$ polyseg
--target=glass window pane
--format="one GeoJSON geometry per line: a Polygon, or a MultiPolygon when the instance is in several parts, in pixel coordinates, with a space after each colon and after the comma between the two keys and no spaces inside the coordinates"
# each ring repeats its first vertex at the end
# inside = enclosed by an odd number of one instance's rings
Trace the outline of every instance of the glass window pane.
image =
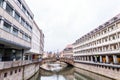
{"type": "Polygon", "coordinates": [[[26,8],[22,5],[22,9],[24,13],[26,12],[26,8]]]}
{"type": "Polygon", "coordinates": [[[6,9],[6,10],[11,16],[13,13],[13,8],[11,7],[7,4],[6,9]]]}
{"type": "Polygon", "coordinates": [[[21,19],[21,23],[24,27],[25,23],[25,21],[22,17],[21,19]]]}
{"type": "Polygon", "coordinates": [[[20,18],[20,16],[16,11],[15,14],[15,18],[18,22],[20,18]]]}
{"type": "Polygon", "coordinates": [[[20,8],[21,5],[21,1],[19,0],[17,0],[17,3],[20,8]]]}
{"type": "Polygon", "coordinates": [[[17,29],[13,27],[13,34],[18,36],[18,29],[17,29]]]}
{"type": "Polygon", "coordinates": [[[4,6],[3,5],[4,0],[0,0],[0,6],[4,6]]]}
{"type": "Polygon", "coordinates": [[[10,32],[11,28],[11,25],[5,22],[4,23],[3,29],[9,32],[10,32]]]}

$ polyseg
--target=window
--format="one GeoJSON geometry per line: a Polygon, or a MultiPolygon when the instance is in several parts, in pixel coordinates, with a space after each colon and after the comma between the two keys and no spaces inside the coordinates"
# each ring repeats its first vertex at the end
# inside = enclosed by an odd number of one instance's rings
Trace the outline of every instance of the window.
{"type": "Polygon", "coordinates": [[[26,12],[26,8],[22,5],[22,9],[24,13],[26,12]]]}
{"type": "Polygon", "coordinates": [[[23,36],[23,31],[21,30],[19,30],[19,37],[22,38],[23,36]]]}
{"type": "Polygon", "coordinates": [[[4,24],[3,29],[5,30],[9,32],[10,32],[11,28],[11,25],[6,22],[4,22],[3,26],[4,24]]]}
{"type": "Polygon", "coordinates": [[[21,19],[21,23],[24,27],[25,25],[25,21],[22,17],[21,19]]]}
{"type": "Polygon", "coordinates": [[[8,4],[7,3],[6,10],[11,16],[13,13],[13,8],[8,4]]]}
{"type": "Polygon", "coordinates": [[[17,21],[19,21],[20,17],[20,15],[16,12],[15,11],[15,16],[14,16],[17,21]]]}
{"type": "Polygon", "coordinates": [[[25,33],[24,39],[28,41],[28,37],[25,33]]]}
{"type": "Polygon", "coordinates": [[[115,35],[114,36],[113,34],[112,39],[115,40],[115,35]]]}
{"type": "Polygon", "coordinates": [[[30,31],[32,31],[32,28],[29,24],[28,29],[30,31]]]}
{"type": "Polygon", "coordinates": [[[28,38],[26,34],[23,34],[23,39],[25,40],[29,39],[28,38]]]}
{"type": "Polygon", "coordinates": [[[20,0],[16,0],[19,7],[21,6],[21,1],[20,0]]]}
{"type": "Polygon", "coordinates": [[[25,26],[29,31],[32,31],[32,28],[27,22],[25,26]]]}
{"type": "Polygon", "coordinates": [[[3,5],[4,0],[0,0],[0,6],[4,6],[3,5]]]}
{"type": "Polygon", "coordinates": [[[17,36],[18,36],[18,29],[13,27],[13,32],[12,33],[17,36]]]}
{"type": "Polygon", "coordinates": [[[33,18],[31,15],[30,17],[31,21],[33,18]]]}
{"type": "Polygon", "coordinates": [[[4,77],[7,77],[7,73],[4,73],[4,77]]]}
{"type": "Polygon", "coordinates": [[[28,28],[29,27],[29,23],[28,25],[27,21],[25,27],[28,28]]]}
{"type": "Polygon", "coordinates": [[[107,38],[106,37],[105,42],[107,42],[107,38]]]}

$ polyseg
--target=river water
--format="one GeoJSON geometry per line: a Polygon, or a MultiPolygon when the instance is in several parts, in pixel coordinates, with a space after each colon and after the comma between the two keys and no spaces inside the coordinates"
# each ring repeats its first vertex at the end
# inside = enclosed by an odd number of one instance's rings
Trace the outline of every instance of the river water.
{"type": "Polygon", "coordinates": [[[114,80],[109,78],[108,78],[104,76],[99,75],[85,70],[77,68],[70,66],[67,67],[59,71],[53,70],[55,71],[43,70],[45,69],[40,69],[40,71],[38,71],[38,73],[30,79],[28,80],[114,80]]]}

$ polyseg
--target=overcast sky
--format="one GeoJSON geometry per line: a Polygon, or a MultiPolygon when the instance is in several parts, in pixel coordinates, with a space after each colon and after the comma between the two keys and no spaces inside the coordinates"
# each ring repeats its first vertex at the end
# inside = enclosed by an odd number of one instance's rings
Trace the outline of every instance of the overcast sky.
{"type": "Polygon", "coordinates": [[[45,35],[45,51],[51,51],[56,52],[57,50],[61,51],[66,45],[72,43],[77,39],[84,35],[92,30],[105,22],[115,16],[120,13],[120,0],[34,0],[25,0],[30,8],[34,14],[34,18],[39,27],[42,29],[45,35]]]}

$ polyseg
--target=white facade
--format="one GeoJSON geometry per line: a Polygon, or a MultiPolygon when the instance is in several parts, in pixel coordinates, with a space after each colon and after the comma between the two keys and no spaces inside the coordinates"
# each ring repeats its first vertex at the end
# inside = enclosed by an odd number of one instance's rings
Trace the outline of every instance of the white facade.
{"type": "Polygon", "coordinates": [[[40,51],[40,30],[35,22],[34,21],[33,27],[34,25],[32,35],[32,42],[30,52],[34,54],[41,54],[40,51]]]}
{"type": "Polygon", "coordinates": [[[118,15],[116,16],[107,22],[95,29],[87,34],[83,36],[74,43],[74,55],[75,61],[79,61],[84,62],[84,61],[91,62],[97,62],[104,63],[119,64],[120,62],[120,15],[118,15]]]}
{"type": "Polygon", "coordinates": [[[43,35],[42,30],[40,30],[40,29],[36,23],[35,20],[33,24],[32,37],[31,44],[31,48],[28,52],[27,50],[26,52],[25,56],[26,55],[28,60],[35,60],[41,58],[42,54],[44,51],[44,45],[43,47],[44,44],[45,43],[40,41],[45,39],[43,38],[45,37],[40,36],[43,35]],[[41,47],[41,45],[42,45],[42,46],[41,47]]]}
{"type": "MultiPolygon", "coordinates": [[[[45,43],[41,43],[41,38],[44,40],[44,37],[41,37],[41,32],[41,31],[38,27],[33,18],[35,17],[24,0],[0,0],[0,62],[1,60],[4,61],[15,60],[19,60],[23,59],[23,55],[30,54],[41,54],[41,49],[43,50],[44,44],[45,43]],[[42,48],[41,47],[41,45],[43,45],[42,48]]],[[[26,59],[27,59],[26,55],[25,58],[26,59]]]]}
{"type": "Polygon", "coordinates": [[[41,29],[40,31],[40,53],[43,54],[44,52],[44,37],[45,37],[41,29]]]}

